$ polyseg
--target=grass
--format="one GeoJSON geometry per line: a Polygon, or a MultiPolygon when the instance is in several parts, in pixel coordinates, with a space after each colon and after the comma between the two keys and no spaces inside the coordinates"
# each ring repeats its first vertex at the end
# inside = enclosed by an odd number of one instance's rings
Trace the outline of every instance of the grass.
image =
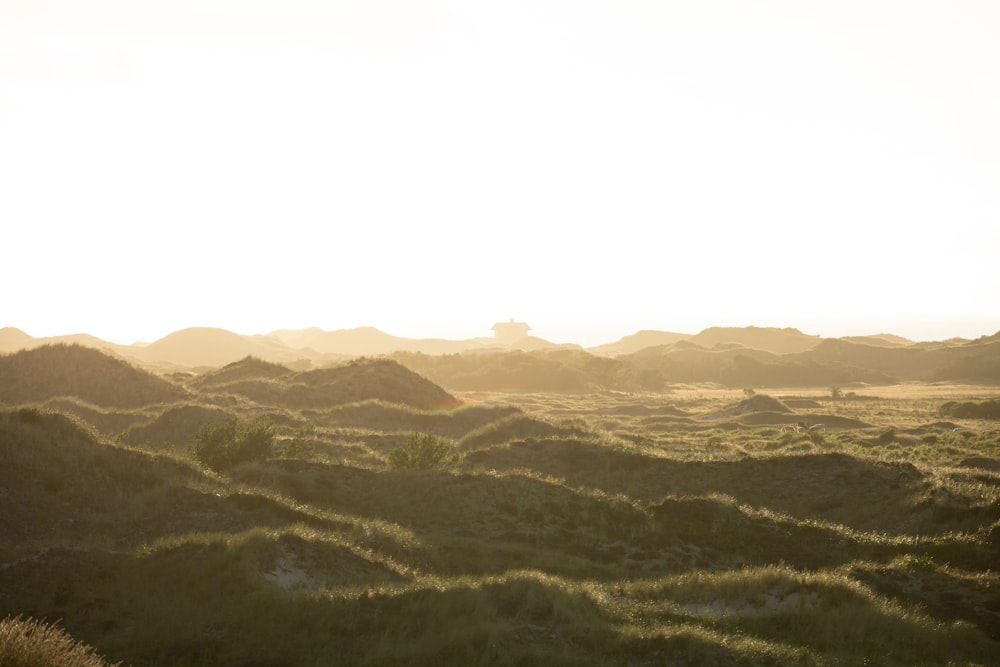
{"type": "Polygon", "coordinates": [[[57,625],[18,615],[0,620],[0,663],[6,667],[108,667],[109,663],[92,648],[74,639],[57,625]]]}
{"type": "MultiPolygon", "coordinates": [[[[469,395],[467,405],[439,410],[374,398],[328,405],[271,404],[229,392],[236,382],[266,382],[286,392],[303,377],[247,360],[201,382],[187,378],[177,400],[134,407],[102,407],[75,396],[9,403],[0,414],[0,493],[6,510],[0,540],[0,617],[59,620],[66,639],[131,665],[518,664],[799,664],[998,665],[1000,614],[1000,472],[991,467],[1000,454],[1000,436],[990,420],[941,421],[940,404],[988,400],[991,389],[933,385],[878,388],[878,395],[833,398],[828,387],[773,394],[793,410],[790,419],[827,422],[823,432],[790,433],[767,411],[709,419],[746,399],[742,391],[708,386],[673,387],[669,393],[469,395]],[[249,419],[266,414],[279,443],[273,457],[214,472],[192,458],[181,444],[208,417],[249,419]],[[464,459],[451,470],[392,470],[389,455],[416,432],[457,443],[464,459]],[[285,450],[298,433],[310,446],[285,450]],[[125,423],[129,438],[113,432],[125,423]]],[[[367,382],[393,368],[354,369],[367,382]]],[[[322,387],[330,374],[308,380],[322,387]]]]}

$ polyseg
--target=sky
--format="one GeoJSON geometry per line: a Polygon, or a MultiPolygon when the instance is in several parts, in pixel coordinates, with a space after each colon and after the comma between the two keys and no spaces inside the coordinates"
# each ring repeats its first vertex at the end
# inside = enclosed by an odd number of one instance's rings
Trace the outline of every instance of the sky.
{"type": "Polygon", "coordinates": [[[189,326],[215,326],[246,334],[310,327],[332,330],[371,326],[398,336],[460,339],[490,335],[493,323],[515,319],[550,341],[600,344],[645,329],[694,333],[708,326],[787,326],[824,337],[889,332],[922,341],[993,334],[1000,327],[1000,4],[989,0],[690,1],[612,0],[455,1],[372,0],[0,0],[0,321],[37,337],[85,332],[118,342],[149,341],[189,326]]]}

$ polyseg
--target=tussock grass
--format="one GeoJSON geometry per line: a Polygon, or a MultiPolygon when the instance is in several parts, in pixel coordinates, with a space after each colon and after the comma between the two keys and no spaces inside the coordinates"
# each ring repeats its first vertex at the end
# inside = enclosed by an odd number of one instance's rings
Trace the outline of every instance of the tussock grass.
{"type": "Polygon", "coordinates": [[[61,628],[56,625],[18,615],[0,620],[0,665],[7,667],[108,667],[109,663],[91,647],[74,639],[61,628]]]}

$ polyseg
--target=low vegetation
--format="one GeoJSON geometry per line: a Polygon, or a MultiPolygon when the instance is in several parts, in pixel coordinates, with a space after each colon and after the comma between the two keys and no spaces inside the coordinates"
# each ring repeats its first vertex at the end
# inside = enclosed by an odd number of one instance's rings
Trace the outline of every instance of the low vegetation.
{"type": "Polygon", "coordinates": [[[432,434],[420,433],[414,433],[406,443],[397,447],[391,451],[388,457],[388,463],[391,468],[397,470],[451,470],[456,468],[461,460],[461,456],[456,450],[454,444],[432,434]]]}
{"type": "Polygon", "coordinates": [[[240,464],[262,461],[272,457],[275,451],[275,434],[274,425],[265,418],[246,420],[235,418],[225,423],[208,423],[200,429],[194,440],[192,447],[195,458],[203,464],[216,471],[223,471],[240,464]]]}
{"type": "Polygon", "coordinates": [[[118,373],[117,359],[84,365],[64,390],[38,393],[28,380],[13,378],[0,410],[0,619],[0,665],[105,665],[106,658],[130,665],[308,666],[333,664],[796,665],[991,665],[1000,653],[1000,432],[993,412],[1000,389],[985,386],[823,384],[775,391],[760,385],[677,384],[656,392],[591,391],[487,395],[450,393],[397,363],[369,360],[313,374],[249,360],[198,375],[174,375],[166,400],[101,404],[84,390],[88,373],[118,373]],[[445,396],[452,400],[437,408],[426,399],[445,396]],[[409,401],[390,394],[412,389],[409,401]]]}
{"type": "Polygon", "coordinates": [[[19,616],[0,619],[0,665],[7,667],[108,667],[108,663],[90,647],[74,639],[58,626],[30,618],[23,618],[19,616]]]}

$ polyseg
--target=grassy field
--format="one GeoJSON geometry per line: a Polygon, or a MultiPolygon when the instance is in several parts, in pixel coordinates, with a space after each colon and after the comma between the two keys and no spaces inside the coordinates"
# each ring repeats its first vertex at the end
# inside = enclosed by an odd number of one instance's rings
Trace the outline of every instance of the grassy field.
{"type": "Polygon", "coordinates": [[[452,393],[458,407],[417,407],[398,400],[399,387],[413,387],[440,404],[440,396],[393,365],[353,369],[351,383],[374,377],[357,402],[322,402],[347,390],[260,364],[247,364],[213,376],[176,376],[158,403],[102,403],[33,387],[30,400],[7,399],[0,412],[0,619],[0,641],[18,617],[57,626],[61,642],[88,647],[86,662],[22,664],[96,664],[93,652],[122,664],[264,666],[357,664],[776,665],[1000,665],[1000,423],[941,415],[943,404],[998,398],[1000,387],[931,384],[759,391],[676,385],[662,393],[520,394],[452,393]],[[214,470],[200,462],[191,446],[204,426],[234,418],[266,420],[276,437],[270,456],[214,470]],[[423,441],[448,444],[448,464],[417,469],[391,452],[423,441]],[[384,384],[395,387],[392,401],[378,394],[384,384]]]}

